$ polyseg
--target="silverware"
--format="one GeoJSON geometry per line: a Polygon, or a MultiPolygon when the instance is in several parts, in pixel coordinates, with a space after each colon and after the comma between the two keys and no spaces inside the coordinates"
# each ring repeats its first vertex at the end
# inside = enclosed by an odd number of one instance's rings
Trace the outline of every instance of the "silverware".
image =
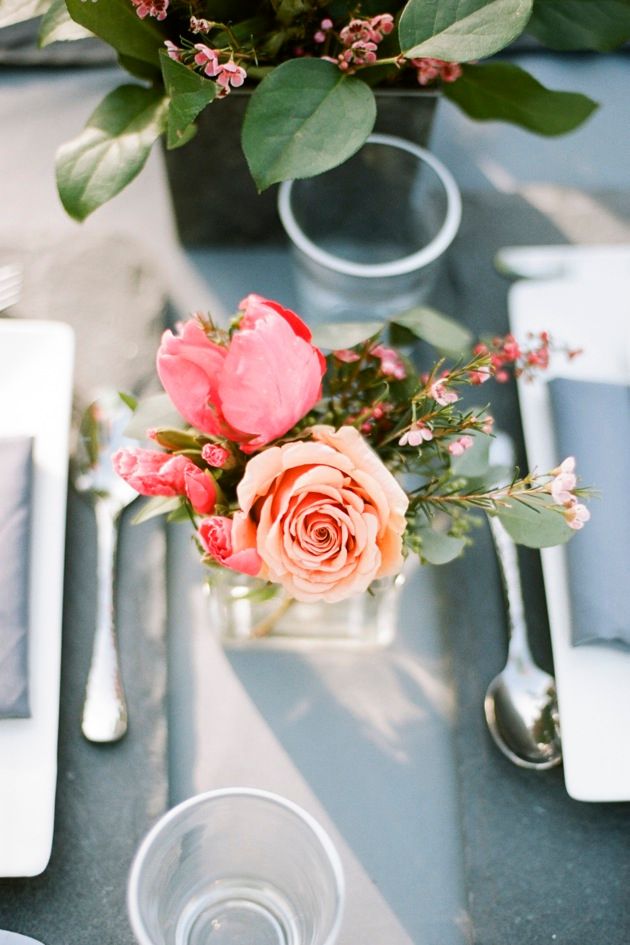
{"type": "Polygon", "coordinates": [[[119,521],[122,510],[136,498],[136,492],[114,472],[110,458],[118,448],[130,442],[123,434],[132,413],[115,392],[107,392],[94,401],[86,410],[80,424],[74,481],[76,489],[91,496],[94,506],[97,530],[97,605],[96,628],[82,719],[82,732],[88,740],[101,743],[118,741],[125,734],[128,722],[127,709],[121,676],[115,624],[116,563],[119,521]]]}
{"type": "Polygon", "coordinates": [[[0,267],[0,312],[2,312],[16,303],[20,298],[22,286],[22,269],[16,265],[4,265],[0,267]]]}
{"type": "Polygon", "coordinates": [[[0,945],[42,945],[42,943],[29,936],[24,935],[11,931],[0,930],[0,945]]]}
{"type": "MultiPolygon", "coordinates": [[[[555,679],[535,664],[529,647],[516,546],[498,518],[488,515],[489,522],[502,576],[506,600],[509,632],[508,656],[505,667],[489,684],[484,701],[484,711],[490,734],[501,751],[518,767],[543,770],[558,765],[562,759],[555,679]]],[[[501,450],[507,459],[512,451],[511,443],[505,434],[498,434],[494,456],[501,450]]],[[[506,464],[513,467],[513,459],[506,464]]]]}

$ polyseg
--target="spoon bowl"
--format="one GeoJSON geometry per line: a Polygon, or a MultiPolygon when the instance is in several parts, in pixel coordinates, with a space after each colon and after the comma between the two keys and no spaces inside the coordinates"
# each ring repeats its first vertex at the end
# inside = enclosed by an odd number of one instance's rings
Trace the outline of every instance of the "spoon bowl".
{"type": "Polygon", "coordinates": [[[497,746],[514,764],[520,767],[541,770],[551,768],[561,763],[562,755],[554,678],[534,665],[519,666],[510,663],[489,684],[484,701],[484,711],[489,731],[497,746]]]}

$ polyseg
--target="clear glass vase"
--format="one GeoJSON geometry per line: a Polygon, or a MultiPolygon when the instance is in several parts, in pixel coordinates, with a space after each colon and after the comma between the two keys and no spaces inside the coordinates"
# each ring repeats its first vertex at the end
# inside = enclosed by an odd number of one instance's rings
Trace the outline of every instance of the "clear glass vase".
{"type": "Polygon", "coordinates": [[[317,602],[303,603],[287,597],[281,588],[227,569],[212,569],[208,582],[211,627],[226,646],[296,647],[335,646],[348,648],[385,647],[393,641],[396,633],[399,603],[404,580],[403,575],[373,582],[369,590],[336,603],[317,602]]]}

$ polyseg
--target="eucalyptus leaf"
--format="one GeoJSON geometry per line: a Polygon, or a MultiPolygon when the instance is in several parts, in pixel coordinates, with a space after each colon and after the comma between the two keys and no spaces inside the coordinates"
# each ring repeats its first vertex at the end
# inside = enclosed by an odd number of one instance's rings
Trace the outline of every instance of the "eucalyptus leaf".
{"type": "Polygon", "coordinates": [[[181,63],[171,59],[164,50],[160,55],[162,73],[166,90],[170,98],[167,125],[167,148],[173,149],[187,142],[194,133],[191,129],[192,124],[205,107],[216,97],[216,83],[196,73],[181,63]]]}
{"type": "Polygon", "coordinates": [[[487,57],[502,49],[514,40],[525,28],[532,11],[533,0],[409,0],[402,13],[398,29],[401,49],[406,58],[429,57],[458,62],[465,62],[487,57]]]}
{"type": "Polygon", "coordinates": [[[54,42],[65,41],[74,41],[90,37],[92,33],[72,20],[69,14],[65,0],[52,0],[51,5],[43,17],[40,27],[38,39],[38,44],[41,49],[54,42]]]}
{"type": "Polygon", "coordinates": [[[51,0],[3,0],[0,3],[0,28],[8,26],[44,15],[47,11],[51,4],[51,0]]]}
{"type": "Polygon", "coordinates": [[[496,513],[511,537],[517,543],[532,548],[541,548],[565,543],[576,533],[567,524],[560,507],[552,503],[548,497],[539,496],[526,501],[513,500],[509,508],[503,507],[496,513]]]}
{"type": "Polygon", "coordinates": [[[182,425],[182,418],[175,409],[170,399],[166,393],[158,393],[140,401],[130,421],[125,430],[125,436],[140,440],[146,439],[146,430],[156,428],[176,428],[182,425]]]}
{"type": "Polygon", "coordinates": [[[259,190],[283,180],[314,176],[336,166],[349,158],[362,146],[373,127],[376,115],[376,104],[372,90],[359,78],[346,76],[333,64],[314,57],[285,61],[263,80],[254,92],[246,112],[242,130],[242,145],[250,170],[259,190]]]}
{"type": "Polygon", "coordinates": [[[626,0],[535,0],[533,13],[526,30],[547,47],[557,50],[589,50],[608,51],[617,47],[630,38],[630,3],[626,0]]]}
{"type": "Polygon", "coordinates": [[[66,0],[68,11],[73,20],[112,46],[119,54],[159,65],[159,51],[164,45],[165,35],[154,20],[150,16],[140,20],[130,0],[66,0]]]}
{"type": "Polygon", "coordinates": [[[168,497],[156,496],[147,499],[136,514],[131,520],[134,525],[140,524],[158,516],[173,513],[180,508],[182,501],[179,496],[168,497]]]}
{"type": "Polygon", "coordinates": [[[155,140],[165,128],[168,101],[159,91],[126,84],[112,91],[94,111],[81,135],[59,148],[56,161],[57,183],[61,200],[68,214],[78,220],[83,220],[93,211],[117,194],[140,172],[146,161],[155,140]]]}
{"type": "Polygon", "coordinates": [[[384,323],[380,321],[361,321],[359,322],[350,322],[326,323],[316,326],[313,330],[313,344],[320,348],[328,350],[340,350],[350,348],[358,345],[381,332],[384,327],[384,323]]]}
{"type": "Polygon", "coordinates": [[[467,479],[481,477],[487,473],[489,468],[489,452],[492,441],[491,437],[479,431],[473,431],[469,434],[473,440],[473,445],[460,456],[451,459],[451,470],[455,476],[461,476],[467,479]]]}
{"type": "Polygon", "coordinates": [[[479,120],[500,120],[513,123],[536,133],[552,136],[566,133],[576,128],[586,120],[598,106],[593,100],[581,94],[547,89],[526,71],[515,65],[503,62],[494,62],[489,64],[464,66],[462,76],[455,82],[444,87],[444,94],[472,118],[479,120]]]}
{"type": "Polygon", "coordinates": [[[451,536],[443,532],[438,532],[428,526],[418,529],[418,533],[421,543],[421,557],[429,563],[436,565],[443,565],[457,558],[465,548],[465,540],[451,536]]]}
{"type": "Polygon", "coordinates": [[[391,320],[396,325],[401,326],[411,332],[414,336],[427,342],[442,352],[456,357],[469,350],[472,339],[472,333],[454,319],[428,306],[420,306],[395,316],[391,320]]]}

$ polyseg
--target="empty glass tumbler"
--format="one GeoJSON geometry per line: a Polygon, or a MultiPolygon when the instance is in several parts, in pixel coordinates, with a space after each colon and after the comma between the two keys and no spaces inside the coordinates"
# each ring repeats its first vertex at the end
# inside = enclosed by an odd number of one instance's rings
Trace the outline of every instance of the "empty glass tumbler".
{"type": "Polygon", "coordinates": [[[358,153],[339,167],[313,178],[284,182],[279,189],[278,205],[281,221],[292,243],[299,310],[311,325],[325,321],[382,318],[404,311],[425,301],[434,283],[440,259],[457,233],[461,218],[461,193],[448,169],[427,150],[395,136],[373,134],[358,153]]]}
{"type": "Polygon", "coordinates": [[[268,792],[246,788],[233,788],[206,793],[189,799],[166,814],[145,838],[134,860],[129,879],[128,905],[131,924],[139,945],[334,945],[340,925],[344,898],[344,881],[340,859],[328,835],[310,815],[287,799],[268,792]]]}

